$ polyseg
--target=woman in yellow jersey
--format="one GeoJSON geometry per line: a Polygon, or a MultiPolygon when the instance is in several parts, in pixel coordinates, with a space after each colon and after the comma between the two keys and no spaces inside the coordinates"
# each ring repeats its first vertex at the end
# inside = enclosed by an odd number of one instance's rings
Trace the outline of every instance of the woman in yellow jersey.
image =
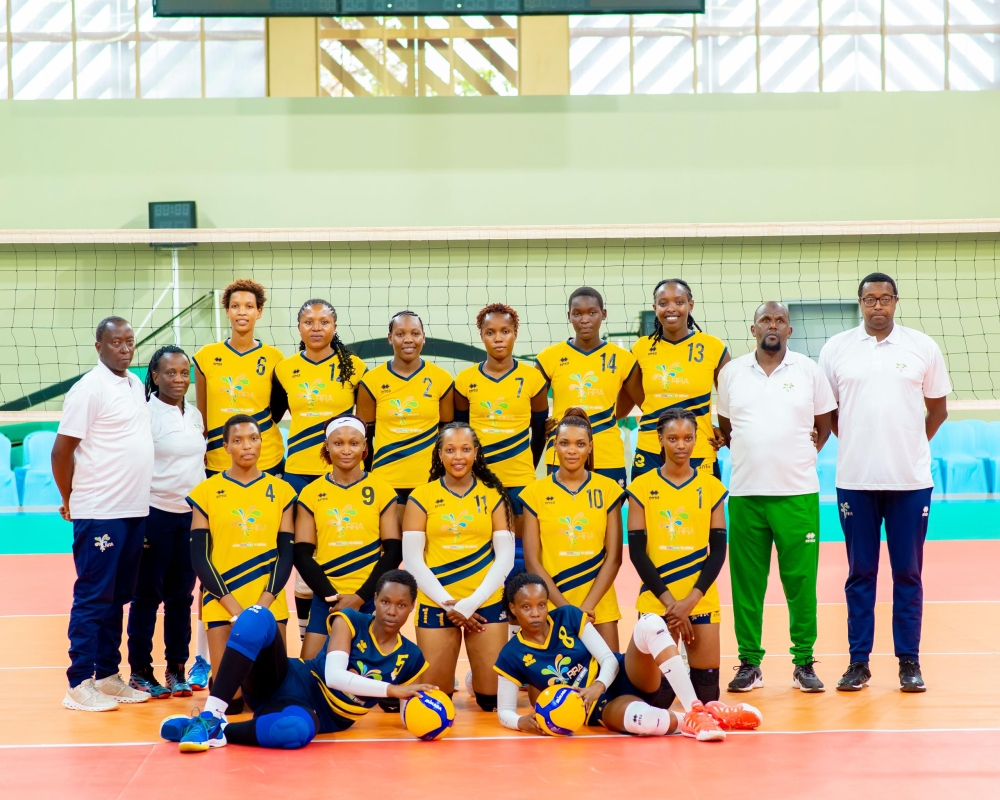
{"type": "Polygon", "coordinates": [[[266,299],[265,288],[252,280],[240,279],[225,288],[221,300],[231,327],[231,335],[227,340],[202,347],[194,356],[197,406],[205,422],[207,445],[207,474],[211,476],[229,467],[230,460],[223,446],[222,434],[224,423],[235,414],[248,414],[258,423],[262,440],[259,464],[260,469],[280,476],[283,469],[284,444],[270,409],[272,374],[276,366],[284,357],[281,351],[254,338],[254,327],[261,316],[266,299]]]}
{"type": "Polygon", "coordinates": [[[423,323],[413,311],[400,311],[390,319],[388,339],[394,354],[392,359],[368,372],[361,380],[357,401],[357,415],[367,424],[372,471],[394,488],[399,498],[400,518],[411,489],[426,482],[431,466],[431,456],[440,426],[454,417],[453,380],[445,370],[420,358],[425,339],[423,323]]]}
{"type": "Polygon", "coordinates": [[[328,422],[326,441],[321,447],[321,456],[332,469],[325,476],[307,485],[299,495],[297,504],[301,510],[295,521],[295,565],[299,573],[314,593],[301,653],[302,659],[310,659],[319,653],[327,634],[328,614],[350,608],[368,614],[374,613],[373,599],[376,585],[382,574],[398,567],[402,557],[400,528],[395,509],[397,498],[394,490],[377,476],[363,471],[362,464],[366,452],[365,425],[358,417],[345,415],[328,422]]]}
{"type": "Polygon", "coordinates": [[[483,444],[484,460],[507,490],[514,511],[515,559],[511,576],[524,570],[521,531],[523,510],[519,498],[524,487],[535,480],[535,470],[544,451],[546,440],[545,421],[548,416],[548,403],[545,379],[538,370],[513,358],[513,349],[517,337],[519,318],[516,310],[504,304],[494,303],[483,308],[476,317],[476,324],[487,353],[486,361],[459,372],[455,382],[455,420],[469,423],[483,444]]]}
{"type": "Polygon", "coordinates": [[[691,410],[673,408],[663,412],[656,423],[663,465],[636,478],[629,487],[628,529],[630,558],[642,581],[636,607],[640,613],[651,613],[664,618],[672,634],[686,645],[691,678],[699,699],[705,703],[719,699],[720,639],[719,635],[720,603],[715,582],[725,561],[726,549],[726,524],[724,501],[728,493],[720,481],[708,472],[691,466],[691,455],[696,446],[698,428],[697,419],[691,410]]]}
{"type": "Polygon", "coordinates": [[[691,315],[694,304],[692,291],[685,281],[674,278],[660,281],[653,291],[653,309],[656,316],[653,334],[639,339],[631,349],[640,369],[630,376],[625,387],[630,399],[642,411],[636,450],[632,466],[631,480],[663,465],[656,428],[660,414],[668,408],[689,409],[696,416],[699,433],[690,466],[706,470],[721,478],[716,461],[716,452],[723,443],[722,435],[711,423],[711,395],[722,367],[731,360],[725,344],[716,337],[703,333],[691,315]]]}
{"type": "Polygon", "coordinates": [[[617,483],[593,470],[594,437],[585,410],[570,407],[554,429],[555,451],[560,465],[556,471],[526,487],[521,496],[525,511],[523,538],[526,570],[544,578],[548,587],[551,609],[571,604],[580,608],[612,650],[619,650],[618,622],[621,616],[613,583],[622,563],[623,540],[620,507],[626,493],[617,483]]]}
{"type": "Polygon", "coordinates": [[[513,564],[512,508],[504,487],[487,466],[474,431],[465,423],[446,423],[436,440],[429,483],[415,488],[410,495],[403,518],[403,557],[407,568],[416,578],[419,590],[415,624],[418,647],[430,656],[431,666],[424,678],[451,696],[463,634],[471,669],[472,689],[481,708],[490,712],[496,708],[497,676],[491,669],[508,635],[507,614],[502,601],[504,581],[513,564]]]}
{"type": "Polygon", "coordinates": [[[290,574],[293,561],[293,506],[296,493],[286,482],[259,470],[258,463],[262,447],[259,423],[247,414],[230,417],[222,427],[223,447],[231,462],[225,470],[199,483],[186,499],[192,508],[191,539],[192,561],[202,587],[202,617],[207,629],[212,663],[218,665],[234,622],[248,607],[256,605],[268,607],[278,622],[283,640],[288,611],[283,588],[290,574]]]}
{"type": "Polygon", "coordinates": [[[283,478],[299,493],[312,481],[328,472],[329,464],[320,453],[326,439],[325,431],[330,419],[353,413],[359,381],[367,369],[362,360],[348,351],[337,333],[337,312],[327,300],[309,299],[300,309],[297,316],[298,329],[301,339],[298,353],[281,361],[275,368],[271,404],[273,418],[279,422],[286,409],[292,413],[283,478]]]}
{"type": "MultiPolygon", "coordinates": [[[[568,319],[574,330],[574,337],[546,348],[536,356],[536,364],[552,387],[553,419],[561,419],[569,407],[581,407],[588,415],[594,433],[594,472],[614,480],[623,488],[626,483],[625,451],[621,435],[617,426],[619,396],[626,397],[621,389],[636,368],[635,358],[631,353],[600,338],[600,328],[607,315],[602,295],[592,287],[581,287],[572,292],[569,298],[568,319]]],[[[546,457],[547,471],[552,473],[558,465],[551,437],[546,457]]],[[[622,403],[622,417],[627,414],[629,403],[622,403]]]]}

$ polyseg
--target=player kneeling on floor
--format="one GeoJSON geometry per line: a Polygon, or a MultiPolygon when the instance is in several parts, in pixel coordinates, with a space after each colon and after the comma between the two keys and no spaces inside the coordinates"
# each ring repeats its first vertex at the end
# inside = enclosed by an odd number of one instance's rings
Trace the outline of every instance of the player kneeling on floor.
{"type": "Polygon", "coordinates": [[[756,728],[762,720],[759,710],[747,705],[729,707],[717,702],[702,704],[697,697],[686,668],[663,619],[649,613],[639,617],[625,655],[612,652],[581,609],[568,605],[548,610],[548,590],[542,577],[524,572],[509,581],[507,598],[510,610],[522,630],[504,646],[494,668],[501,675],[498,690],[499,721],[507,728],[542,734],[534,714],[517,715],[518,690],[523,682],[538,691],[561,683],[578,689],[587,709],[587,724],[618,732],[645,735],[663,735],[680,733],[705,742],[725,739],[725,728],[756,728]],[[654,705],[662,677],[666,678],[684,709],[683,715],[654,705]],[[593,662],[597,663],[599,671],[595,676],[593,662]]]}
{"type": "Polygon", "coordinates": [[[417,589],[416,582],[408,572],[392,569],[381,576],[376,587],[374,616],[347,608],[329,615],[328,640],[325,650],[309,661],[287,657],[273,614],[268,609],[255,605],[243,611],[235,621],[209,697],[200,716],[166,718],[161,725],[161,737],[179,743],[181,752],[200,752],[229,743],[283,749],[303,748],[317,734],[344,731],[367,713],[381,697],[408,698],[436,687],[413,683],[428,667],[418,646],[398,633],[413,610],[417,589]],[[229,723],[223,713],[239,689],[255,714],[252,720],[229,723]]]}

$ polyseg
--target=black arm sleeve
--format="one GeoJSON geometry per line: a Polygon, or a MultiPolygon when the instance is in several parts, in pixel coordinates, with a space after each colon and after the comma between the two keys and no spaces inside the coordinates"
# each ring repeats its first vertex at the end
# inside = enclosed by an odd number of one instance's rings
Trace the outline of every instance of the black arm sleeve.
{"type": "Polygon", "coordinates": [[[375,588],[380,577],[385,573],[398,567],[402,560],[402,541],[398,539],[388,539],[382,541],[383,552],[379,559],[374,566],[371,573],[356,593],[366,603],[375,593],[375,588]]]}
{"type": "Polygon", "coordinates": [[[725,562],[727,547],[727,532],[725,528],[711,528],[709,535],[709,553],[703,564],[701,572],[693,588],[700,590],[704,595],[717,579],[725,562]]]}
{"type": "Polygon", "coordinates": [[[367,453],[364,462],[364,467],[366,472],[371,472],[374,453],[375,422],[366,423],[366,435],[367,453]]]}
{"type": "Polygon", "coordinates": [[[667,587],[655,566],[650,559],[647,552],[647,534],[645,530],[628,530],[628,539],[630,559],[644,585],[658,598],[667,591],[667,587]]]}
{"type": "Polygon", "coordinates": [[[324,599],[338,593],[331,583],[328,577],[314,558],[316,547],[315,543],[305,542],[296,542],[293,547],[294,553],[293,559],[295,567],[302,578],[316,596],[324,599]]]}
{"type": "Polygon", "coordinates": [[[278,379],[276,374],[273,374],[270,402],[270,407],[271,417],[275,426],[279,423],[289,408],[287,392],[278,379]]]}
{"type": "Polygon", "coordinates": [[[294,558],[294,534],[289,532],[279,532],[277,539],[277,557],[273,566],[265,591],[277,596],[284,588],[291,574],[294,558]]]}
{"type": "Polygon", "coordinates": [[[193,567],[203,589],[217,599],[230,593],[221,575],[215,568],[211,561],[212,539],[209,528],[193,529],[190,533],[190,544],[193,567]]]}
{"type": "Polygon", "coordinates": [[[549,414],[548,408],[538,411],[532,411],[530,418],[531,442],[530,446],[532,455],[533,464],[536,468],[544,453],[546,442],[545,423],[549,414]]]}

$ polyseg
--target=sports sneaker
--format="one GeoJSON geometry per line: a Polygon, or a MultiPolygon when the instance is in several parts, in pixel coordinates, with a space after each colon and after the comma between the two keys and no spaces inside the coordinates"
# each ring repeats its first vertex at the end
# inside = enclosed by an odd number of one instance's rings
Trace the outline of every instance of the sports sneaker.
{"type": "Polygon", "coordinates": [[[691,710],[684,714],[680,728],[682,734],[702,742],[721,741],[726,738],[726,734],[715,720],[699,701],[693,705],[691,710]]]}
{"type": "Polygon", "coordinates": [[[900,659],[899,664],[899,676],[901,687],[901,691],[907,693],[919,693],[927,691],[923,680],[919,664],[915,659],[900,659]]]}
{"type": "Polygon", "coordinates": [[[198,655],[189,673],[188,679],[188,683],[193,691],[201,691],[208,688],[209,680],[211,673],[211,664],[200,655],[198,655]]]}
{"type": "Polygon", "coordinates": [[[96,688],[103,694],[113,699],[117,702],[126,704],[141,703],[148,701],[152,695],[148,692],[133,688],[125,683],[117,672],[115,675],[94,681],[96,688]]]}
{"type": "Polygon", "coordinates": [[[189,720],[180,739],[179,748],[181,753],[204,752],[209,749],[225,746],[227,742],[224,732],[225,719],[217,717],[209,712],[204,712],[189,720]]]}
{"type": "Polygon", "coordinates": [[[101,712],[117,710],[118,704],[115,700],[98,690],[92,678],[88,678],[77,686],[67,690],[62,703],[65,708],[73,710],[93,712],[101,712]]]}
{"type": "Polygon", "coordinates": [[[170,692],[172,697],[188,697],[192,696],[193,687],[188,683],[184,673],[184,666],[177,666],[175,670],[168,669],[165,674],[165,683],[167,688],[170,692]]]}
{"type": "Polygon", "coordinates": [[[868,685],[871,678],[871,673],[869,667],[868,662],[858,661],[850,664],[847,670],[839,681],[836,687],[838,691],[849,692],[859,691],[868,685]]]}
{"type": "Polygon", "coordinates": [[[719,701],[711,701],[705,704],[705,710],[719,725],[724,730],[751,730],[757,728],[762,722],[762,714],[757,708],[745,703],[741,703],[731,706],[724,704],[719,701]]]}
{"type": "Polygon", "coordinates": [[[139,673],[133,672],[130,677],[128,685],[132,688],[148,694],[153,699],[165,699],[171,697],[171,690],[161,685],[151,670],[147,673],[139,673]]]}
{"type": "Polygon", "coordinates": [[[161,738],[173,742],[180,742],[185,730],[193,717],[182,714],[180,715],[172,715],[162,720],[161,724],[160,733],[161,738]]]}
{"type": "Polygon", "coordinates": [[[806,693],[817,693],[826,691],[823,683],[816,674],[813,665],[816,662],[812,662],[804,665],[795,665],[793,672],[793,679],[792,684],[793,688],[797,688],[806,693]]]}
{"type": "Polygon", "coordinates": [[[760,688],[764,686],[762,672],[759,666],[751,663],[745,660],[741,660],[740,666],[734,668],[737,672],[736,677],[727,685],[727,691],[732,692],[749,692],[756,688],[760,688]]]}

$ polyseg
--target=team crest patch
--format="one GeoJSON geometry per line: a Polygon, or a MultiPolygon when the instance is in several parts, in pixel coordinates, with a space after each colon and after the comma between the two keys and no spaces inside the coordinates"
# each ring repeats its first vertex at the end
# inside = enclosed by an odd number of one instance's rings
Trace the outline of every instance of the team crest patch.
{"type": "Polygon", "coordinates": [[[105,534],[99,537],[94,537],[95,541],[95,547],[99,548],[102,553],[106,551],[109,548],[114,546],[113,541],[112,543],[108,534],[105,534]]]}

